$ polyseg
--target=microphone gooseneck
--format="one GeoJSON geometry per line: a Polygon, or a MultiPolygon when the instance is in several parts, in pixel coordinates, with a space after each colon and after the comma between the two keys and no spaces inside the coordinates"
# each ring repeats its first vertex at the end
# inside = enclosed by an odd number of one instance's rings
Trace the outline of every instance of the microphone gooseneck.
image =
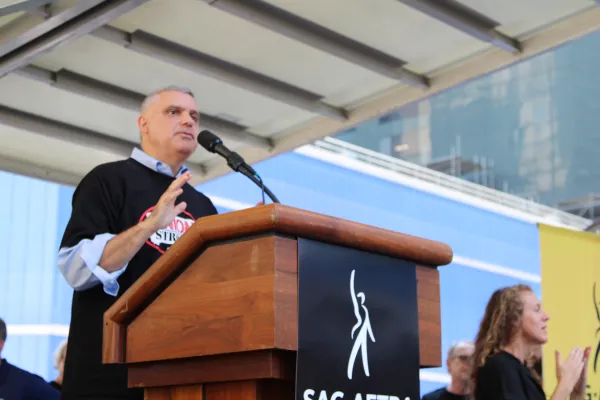
{"type": "Polygon", "coordinates": [[[265,193],[270,197],[273,202],[280,203],[276,196],[265,186],[263,180],[253,168],[245,162],[243,158],[237,153],[230,150],[225,146],[220,138],[208,130],[202,130],[198,136],[198,143],[209,152],[218,154],[226,160],[228,165],[233,171],[238,172],[244,175],[261,188],[262,194],[262,199],[264,204],[264,197],[265,193]]]}

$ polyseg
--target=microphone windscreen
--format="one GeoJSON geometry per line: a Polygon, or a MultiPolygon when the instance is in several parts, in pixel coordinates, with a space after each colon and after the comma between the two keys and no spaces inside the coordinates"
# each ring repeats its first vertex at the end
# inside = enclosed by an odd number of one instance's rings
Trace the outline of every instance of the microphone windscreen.
{"type": "Polygon", "coordinates": [[[199,133],[197,140],[200,145],[207,150],[211,152],[215,152],[214,151],[215,146],[222,143],[221,139],[208,130],[204,130],[199,133]]]}

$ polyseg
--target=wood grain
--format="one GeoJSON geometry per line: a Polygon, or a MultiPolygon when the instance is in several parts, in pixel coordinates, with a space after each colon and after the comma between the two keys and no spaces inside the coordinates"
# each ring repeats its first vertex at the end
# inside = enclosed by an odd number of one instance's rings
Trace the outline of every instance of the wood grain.
{"type": "Polygon", "coordinates": [[[167,387],[149,388],[145,390],[144,400],[204,400],[203,385],[190,385],[188,386],[167,387]]]}
{"type": "MultiPolygon", "coordinates": [[[[256,400],[261,399],[259,391],[259,382],[255,381],[244,381],[240,382],[218,383],[206,385],[205,392],[205,400],[256,400]]],[[[269,399],[262,399],[263,400],[271,400],[269,399]]]]}
{"type": "Polygon", "coordinates": [[[278,238],[275,243],[275,267],[274,276],[275,288],[274,299],[275,308],[274,312],[275,324],[275,341],[274,346],[279,349],[290,350],[297,350],[298,336],[298,292],[297,288],[298,280],[298,245],[296,240],[290,239],[278,238]]]}
{"type": "Polygon", "coordinates": [[[295,352],[289,351],[266,350],[262,351],[246,352],[186,359],[178,359],[134,364],[130,364],[128,370],[128,386],[133,387],[158,387],[172,385],[186,385],[198,383],[210,383],[232,381],[252,380],[252,379],[289,381],[294,382],[296,361],[295,352]]]}
{"type": "Polygon", "coordinates": [[[275,348],[275,278],[276,242],[296,242],[290,239],[269,236],[210,247],[197,259],[136,318],[127,328],[126,362],[134,363],[172,358],[183,358],[275,348]]]}
{"type": "Polygon", "coordinates": [[[293,382],[287,381],[261,380],[259,381],[245,381],[183,386],[150,388],[146,389],[144,400],[295,400],[295,387],[293,382]]]}
{"type": "Polygon", "coordinates": [[[203,218],[195,222],[186,233],[169,248],[115,303],[105,314],[104,323],[105,338],[103,352],[103,363],[121,363],[125,362],[124,341],[124,327],[134,320],[150,301],[156,297],[173,278],[177,276],[202,249],[212,243],[259,234],[278,233],[336,244],[413,261],[421,265],[436,266],[448,264],[452,258],[452,250],[445,244],[395,232],[310,212],[278,204],[271,204],[244,210],[203,218]]]}
{"type": "Polygon", "coordinates": [[[295,400],[295,387],[293,382],[285,381],[261,380],[259,381],[249,381],[209,384],[205,386],[205,400],[295,400]]]}
{"type": "MultiPolygon", "coordinates": [[[[297,350],[298,331],[297,242],[289,238],[268,236],[254,239],[210,247],[130,324],[127,330],[127,340],[126,361],[132,363],[236,353],[264,349],[297,350]]],[[[439,301],[439,275],[436,269],[417,266],[417,284],[420,346],[420,362],[423,367],[439,366],[441,362],[440,310],[439,301]]],[[[247,369],[240,372],[240,378],[248,378],[252,375],[266,377],[250,362],[245,364],[237,361],[247,369]]],[[[186,380],[185,374],[172,378],[181,383],[210,382],[210,380],[186,380]]],[[[160,378],[155,375],[153,379],[145,378],[146,383],[162,384],[160,378]]],[[[133,365],[131,370],[134,375],[146,367],[133,365]]],[[[217,363],[213,363],[212,368],[217,368],[217,363]]],[[[142,384],[138,378],[135,384],[142,384]]]]}
{"type": "Polygon", "coordinates": [[[419,325],[420,357],[420,363],[421,367],[437,367],[441,366],[442,359],[441,354],[441,315],[440,304],[439,273],[437,269],[421,266],[416,266],[419,325]]]}
{"type": "Polygon", "coordinates": [[[150,388],[145,390],[144,395],[144,400],[171,400],[171,395],[170,388],[166,387],[159,387],[157,388],[150,388]]]}

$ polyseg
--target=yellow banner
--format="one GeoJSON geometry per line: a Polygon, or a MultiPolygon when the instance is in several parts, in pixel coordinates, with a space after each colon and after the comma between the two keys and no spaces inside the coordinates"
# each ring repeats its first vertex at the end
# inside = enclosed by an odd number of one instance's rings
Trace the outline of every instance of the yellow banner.
{"type": "Polygon", "coordinates": [[[573,346],[591,346],[592,350],[589,363],[588,384],[588,399],[600,399],[600,236],[586,232],[578,232],[539,224],[540,239],[542,304],[550,316],[548,327],[549,340],[543,351],[543,372],[544,388],[549,397],[556,386],[555,349],[559,350],[564,360],[573,346]]]}

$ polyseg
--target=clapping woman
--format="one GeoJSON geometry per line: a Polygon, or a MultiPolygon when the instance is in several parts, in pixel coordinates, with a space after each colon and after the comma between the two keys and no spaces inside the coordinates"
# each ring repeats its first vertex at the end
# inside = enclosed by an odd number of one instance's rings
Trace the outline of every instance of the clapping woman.
{"type": "MultiPolygon", "coordinates": [[[[546,396],[542,387],[526,365],[526,358],[547,341],[547,323],[550,317],[542,308],[538,298],[529,287],[524,285],[517,285],[497,290],[490,298],[476,338],[473,366],[474,395],[476,400],[545,400],[546,396]]],[[[563,362],[557,353],[557,373],[558,383],[549,400],[584,400],[587,380],[587,370],[590,348],[583,349],[575,347],[563,362]]]]}

